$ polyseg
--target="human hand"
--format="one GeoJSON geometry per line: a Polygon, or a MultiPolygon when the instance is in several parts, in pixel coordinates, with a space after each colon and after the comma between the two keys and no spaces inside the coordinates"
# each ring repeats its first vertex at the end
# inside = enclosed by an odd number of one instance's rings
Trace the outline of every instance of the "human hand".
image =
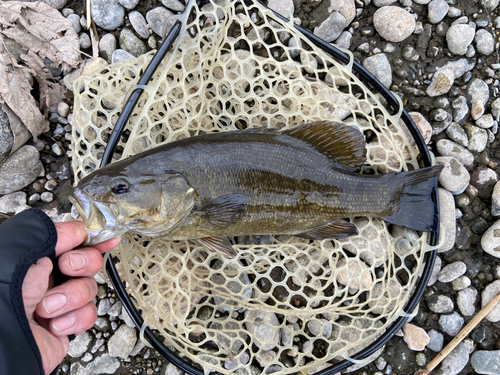
{"type": "Polygon", "coordinates": [[[94,324],[97,317],[96,307],[92,301],[97,293],[97,284],[93,277],[103,266],[102,253],[112,250],[119,244],[121,238],[114,238],[93,246],[76,249],[87,237],[84,223],[79,221],[55,224],[58,236],[57,244],[55,249],[59,268],[62,274],[71,278],[55,288],[52,274],[53,266],[52,261],[47,257],[42,258],[35,264],[30,267],[22,285],[22,293],[25,311],[33,334],[40,351],[43,362],[45,373],[50,374],[62,361],[66,355],[69,347],[68,335],[78,335],[91,328],[94,324]]]}

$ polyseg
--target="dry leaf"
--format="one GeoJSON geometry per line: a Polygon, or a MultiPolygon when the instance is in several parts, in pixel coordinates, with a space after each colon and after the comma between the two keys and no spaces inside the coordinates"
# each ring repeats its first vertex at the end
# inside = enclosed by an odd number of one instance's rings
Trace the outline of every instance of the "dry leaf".
{"type": "Polygon", "coordinates": [[[11,131],[12,131],[14,139],[13,145],[10,153],[12,153],[18,149],[26,143],[30,137],[30,135],[26,127],[22,122],[20,118],[9,108],[7,104],[3,103],[2,109],[7,115],[9,119],[11,131]]]}
{"type": "Polygon", "coordinates": [[[41,2],[28,3],[15,1],[4,2],[0,0],[0,71],[6,72],[0,76],[0,102],[6,103],[12,111],[23,123],[35,139],[39,135],[49,130],[49,125],[43,114],[51,106],[68,96],[66,88],[55,79],[51,71],[60,67],[61,71],[65,73],[72,67],[78,67],[81,61],[79,50],[79,38],[71,22],[60,14],[57,10],[46,4],[41,2]],[[39,105],[31,95],[32,83],[33,78],[37,80],[39,88],[39,105]]]}

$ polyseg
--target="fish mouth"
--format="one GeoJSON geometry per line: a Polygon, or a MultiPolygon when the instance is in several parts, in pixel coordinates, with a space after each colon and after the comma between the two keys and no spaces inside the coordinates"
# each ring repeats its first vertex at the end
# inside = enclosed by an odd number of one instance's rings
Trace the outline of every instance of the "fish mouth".
{"type": "Polygon", "coordinates": [[[106,205],[93,199],[83,191],[77,188],[74,188],[73,195],[68,197],[69,201],[75,206],[80,216],[85,222],[88,235],[83,245],[93,245],[121,235],[123,233],[118,233],[116,219],[115,215],[112,212],[106,205]]]}

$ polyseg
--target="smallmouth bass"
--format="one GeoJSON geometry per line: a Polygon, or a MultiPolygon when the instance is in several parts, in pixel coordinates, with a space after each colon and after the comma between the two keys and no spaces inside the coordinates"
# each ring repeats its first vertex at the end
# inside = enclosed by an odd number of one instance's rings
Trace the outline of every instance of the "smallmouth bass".
{"type": "Polygon", "coordinates": [[[176,141],[108,165],[95,171],[80,181],[70,199],[86,223],[89,244],[95,244],[131,230],[141,234],[175,240],[195,240],[210,249],[231,257],[236,255],[227,236],[286,234],[316,240],[342,238],[357,234],[356,227],[343,218],[355,216],[378,217],[390,223],[420,231],[431,231],[436,229],[439,219],[430,195],[437,187],[437,180],[443,166],[434,166],[413,171],[378,175],[365,175],[356,172],[366,160],[365,140],[362,133],[356,128],[340,123],[323,121],[304,125],[289,130],[257,129],[202,135],[176,141]]]}

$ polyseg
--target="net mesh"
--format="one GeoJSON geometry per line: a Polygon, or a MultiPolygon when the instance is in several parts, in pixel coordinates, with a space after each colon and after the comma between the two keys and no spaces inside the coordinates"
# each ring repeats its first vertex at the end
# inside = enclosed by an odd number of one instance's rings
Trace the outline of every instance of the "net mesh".
{"type": "MultiPolygon", "coordinates": [[[[163,241],[128,232],[115,253],[120,274],[145,321],[180,356],[189,358],[207,373],[214,370],[223,373],[251,374],[251,364],[264,373],[313,373],[329,364],[348,358],[377,339],[404,312],[403,308],[411,296],[422,268],[427,236],[371,218],[350,218],[360,234],[343,240],[310,241],[288,236],[254,236],[233,238],[237,257],[228,259],[190,241],[163,241]]],[[[183,16],[181,33],[143,93],[119,142],[113,160],[118,160],[175,140],[200,134],[257,127],[288,128],[319,120],[341,121],[362,130],[367,142],[367,160],[362,172],[385,173],[419,168],[416,145],[400,120],[400,113],[390,113],[378,95],[366,87],[352,72],[352,62],[342,65],[313,45],[287,22],[282,22],[260,4],[246,5],[238,1],[215,0],[202,6],[191,0],[183,16]]],[[[128,93],[137,82],[154,53],[149,53],[136,59],[114,64],[98,75],[80,77],[74,84],[75,99],[73,119],[73,168],[76,182],[96,169],[128,93]]]]}

